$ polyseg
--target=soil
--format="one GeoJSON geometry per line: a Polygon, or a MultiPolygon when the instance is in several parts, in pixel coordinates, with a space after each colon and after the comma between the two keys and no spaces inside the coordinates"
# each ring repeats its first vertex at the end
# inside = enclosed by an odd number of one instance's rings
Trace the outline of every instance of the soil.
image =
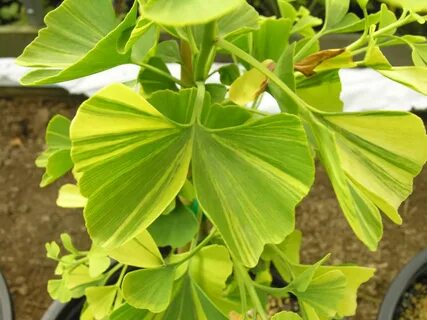
{"type": "MultiPolygon", "coordinates": [[[[81,212],[58,208],[55,204],[58,189],[67,179],[61,181],[43,189],[38,188],[43,171],[34,167],[34,160],[44,146],[44,129],[49,119],[56,113],[71,117],[82,100],[81,97],[64,96],[60,93],[45,95],[43,91],[26,91],[22,89],[11,96],[6,96],[7,90],[0,88],[0,186],[0,268],[9,282],[18,320],[39,320],[51,301],[46,291],[46,282],[53,275],[54,263],[45,258],[44,244],[48,241],[57,240],[62,232],[68,232],[79,246],[84,249],[88,244],[81,212]]],[[[298,209],[298,226],[305,234],[301,260],[312,263],[318,260],[329,252],[333,253],[330,263],[340,263],[349,262],[379,268],[374,280],[360,288],[358,315],[353,320],[375,320],[382,299],[391,281],[403,266],[418,252],[427,246],[427,235],[425,228],[427,221],[426,197],[427,191],[427,168],[416,181],[414,193],[401,209],[405,222],[403,227],[395,226],[384,217],[384,238],[377,252],[371,252],[356,239],[343,217],[324,171],[320,167],[317,172],[317,181],[310,195],[298,209]]]]}
{"type": "Polygon", "coordinates": [[[72,116],[81,99],[72,97],[28,96],[21,92],[21,96],[9,97],[4,96],[9,89],[0,89],[0,269],[4,274],[8,282],[14,302],[17,320],[39,320],[51,302],[46,289],[47,280],[53,275],[54,263],[45,258],[44,242],[59,239],[61,232],[67,232],[75,239],[77,244],[86,247],[88,243],[81,213],[56,207],[55,202],[59,186],[63,184],[65,180],[43,189],[39,188],[39,184],[43,171],[34,167],[34,160],[43,148],[44,142],[44,133],[47,122],[54,114],[59,113],[68,117],[72,116]]]}
{"type": "Polygon", "coordinates": [[[400,313],[397,318],[397,320],[427,320],[427,278],[423,278],[418,280],[404,295],[402,300],[400,303],[400,313]]]}

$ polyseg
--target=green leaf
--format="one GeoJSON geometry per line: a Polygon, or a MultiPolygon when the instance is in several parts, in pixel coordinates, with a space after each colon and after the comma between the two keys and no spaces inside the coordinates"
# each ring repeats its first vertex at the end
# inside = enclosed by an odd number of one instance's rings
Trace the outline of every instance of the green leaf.
{"type": "Polygon", "coordinates": [[[36,160],[36,166],[42,168],[46,169],[45,173],[40,184],[42,188],[52,183],[64,175],[73,168],[73,163],[70,156],[71,144],[69,136],[70,124],[70,120],[65,117],[60,115],[56,115],[49,122],[46,132],[46,140],[47,148],[36,160]]]}
{"type": "Polygon", "coordinates": [[[56,242],[54,241],[53,241],[45,244],[46,254],[47,257],[51,259],[58,259],[60,252],[60,248],[56,242]]]}
{"type": "Polygon", "coordinates": [[[211,129],[222,129],[235,126],[238,126],[246,122],[252,118],[252,115],[248,109],[239,106],[233,105],[228,105],[224,106],[215,104],[207,108],[204,109],[201,116],[201,121],[203,125],[211,129]],[[223,116],[227,113],[227,117],[223,116]]]}
{"type": "Polygon", "coordinates": [[[221,83],[226,85],[230,85],[236,80],[240,77],[240,72],[239,67],[235,64],[229,64],[218,69],[219,74],[221,83]]]}
{"type": "Polygon", "coordinates": [[[153,24],[147,30],[144,35],[138,38],[134,45],[132,49],[131,56],[131,62],[140,65],[147,62],[150,58],[154,56],[156,52],[156,48],[159,40],[160,31],[159,27],[153,24]]]}
{"type": "Polygon", "coordinates": [[[177,87],[174,81],[166,76],[171,75],[169,70],[167,66],[160,58],[156,57],[152,57],[147,64],[151,67],[161,71],[161,72],[165,74],[160,74],[147,67],[142,67],[138,78],[139,84],[140,82],[142,92],[146,95],[150,95],[155,92],[161,90],[167,90],[178,91],[177,87]]]}
{"type": "Polygon", "coordinates": [[[367,5],[369,1],[370,0],[357,0],[357,2],[360,7],[360,8],[365,9],[366,9],[367,5]]]}
{"type": "MultiPolygon", "coordinates": [[[[381,7],[380,13],[379,28],[382,29],[396,22],[397,20],[396,16],[394,12],[388,9],[388,7],[384,4],[382,4],[381,7]]],[[[391,35],[395,34],[397,29],[398,28],[394,28],[390,30],[385,32],[384,34],[391,35]]]]}
{"type": "Polygon", "coordinates": [[[386,77],[394,81],[402,84],[427,96],[427,67],[394,67],[389,70],[376,70],[380,73],[386,77]]]}
{"type": "Polygon", "coordinates": [[[391,69],[391,65],[388,60],[384,55],[381,50],[375,43],[371,43],[368,48],[365,58],[364,62],[366,66],[371,67],[377,69],[391,69]]]}
{"type": "Polygon", "coordinates": [[[213,83],[211,84],[206,84],[205,89],[206,87],[206,91],[210,96],[212,104],[213,103],[220,103],[224,102],[225,99],[226,101],[226,96],[228,92],[227,87],[221,84],[217,84],[213,83]]]}
{"type": "Polygon", "coordinates": [[[182,63],[180,51],[178,43],[176,40],[166,40],[168,41],[163,41],[158,44],[157,47],[156,53],[156,57],[160,58],[165,63],[176,63],[180,64],[182,63]]]}
{"type": "MultiPolygon", "coordinates": [[[[231,85],[229,89],[229,99],[233,102],[241,106],[245,106],[247,103],[255,101],[265,90],[268,82],[268,78],[261,72],[257,68],[253,68],[244,73],[234,81],[231,85]]],[[[268,60],[263,63],[267,67],[272,65],[272,60],[268,60]]]]}
{"type": "Polygon", "coordinates": [[[47,15],[45,21],[47,27],[41,30],[38,37],[27,47],[17,61],[20,65],[38,68],[25,75],[21,80],[22,84],[29,85],[50,84],[74,79],[99,72],[121,64],[130,63],[130,53],[121,54],[118,50],[117,44],[124,31],[135,25],[138,7],[136,3],[122,22],[118,22],[111,2],[102,0],[91,1],[82,6],[81,1],[73,0],[66,0],[59,7],[47,15]]]}
{"type": "Polygon", "coordinates": [[[72,240],[69,234],[65,233],[63,233],[60,235],[61,241],[65,249],[69,252],[73,254],[77,254],[79,252],[75,247],[72,242],[72,240]]]}
{"type": "Polygon", "coordinates": [[[295,116],[282,114],[268,117],[230,128],[208,130],[201,127],[196,128],[197,139],[193,154],[193,179],[200,205],[218,228],[231,251],[247,266],[255,266],[265,243],[279,243],[294,230],[294,206],[307,194],[313,179],[313,163],[307,147],[306,137],[299,120],[295,116]],[[268,218],[264,213],[269,212],[268,218]]]}
{"type": "Polygon", "coordinates": [[[233,269],[233,265],[227,250],[224,246],[212,245],[202,249],[197,255],[192,258],[189,264],[188,273],[175,283],[175,287],[173,300],[161,319],[164,320],[189,320],[210,319],[227,320],[226,315],[233,310],[238,310],[239,305],[225,297],[224,292],[227,280],[231,274],[233,269]]]}
{"type": "Polygon", "coordinates": [[[298,314],[293,312],[284,311],[275,315],[270,319],[273,320],[302,320],[302,319],[298,314]]]}
{"type": "Polygon", "coordinates": [[[68,208],[82,208],[86,207],[87,199],[81,195],[80,191],[78,186],[73,184],[67,184],[65,185],[64,185],[60,188],[58,197],[56,203],[59,207],[68,208]]]}
{"type": "Polygon", "coordinates": [[[143,17],[162,25],[171,26],[184,26],[201,24],[205,24],[222,17],[237,9],[244,4],[243,0],[219,0],[212,2],[208,2],[204,0],[168,1],[170,0],[149,0],[143,7],[143,17]]]}
{"type": "Polygon", "coordinates": [[[300,264],[300,252],[302,237],[302,233],[298,230],[296,230],[288,236],[286,238],[283,242],[277,245],[267,245],[264,250],[262,258],[267,261],[272,261],[280,275],[286,282],[290,283],[293,278],[289,268],[289,264],[300,264]],[[276,254],[278,249],[282,254],[276,254]]]}
{"type": "MultiPolygon", "coordinates": [[[[154,221],[172,201],[185,182],[190,159],[190,130],[183,125],[171,122],[139,95],[123,85],[115,84],[104,89],[83,104],[78,111],[71,130],[71,137],[73,141],[72,156],[76,164],[75,171],[83,173],[79,183],[82,195],[88,198],[88,203],[85,209],[85,217],[88,230],[92,238],[101,245],[117,247],[133,238],[154,221]],[[125,193],[126,199],[122,200],[125,193]]],[[[175,112],[179,108],[169,108],[175,112]]]]}
{"type": "Polygon", "coordinates": [[[314,31],[313,28],[322,25],[323,21],[322,19],[308,15],[302,17],[293,25],[291,30],[291,34],[299,34],[303,36],[307,41],[310,40],[309,37],[313,36],[314,31]]]}
{"type": "Polygon", "coordinates": [[[149,21],[140,17],[139,17],[135,25],[130,27],[126,30],[124,30],[118,41],[118,51],[121,53],[126,53],[130,51],[135,44],[143,35],[149,31],[152,26],[152,22],[149,21]]]}
{"type": "Polygon", "coordinates": [[[346,15],[349,9],[350,4],[350,0],[325,0],[325,7],[326,13],[324,25],[324,29],[326,30],[331,29],[343,20],[343,19],[346,15]]]}
{"type": "Polygon", "coordinates": [[[251,54],[260,61],[264,61],[270,59],[277,62],[279,58],[288,45],[288,41],[290,36],[292,24],[291,24],[290,20],[282,18],[281,19],[269,18],[265,18],[260,21],[260,26],[259,30],[254,31],[252,35],[253,46],[251,54]]]}
{"type": "Polygon", "coordinates": [[[189,273],[193,281],[197,284],[199,292],[203,291],[206,296],[219,308],[223,307],[223,311],[227,313],[235,307],[235,304],[226,298],[224,294],[224,291],[226,287],[227,280],[233,272],[233,265],[228,251],[226,247],[218,245],[211,245],[200,250],[200,251],[197,255],[193,257],[189,266],[189,273]]]}
{"type": "Polygon", "coordinates": [[[127,302],[132,306],[136,308],[149,310],[150,312],[157,313],[164,311],[169,305],[171,300],[174,280],[176,271],[175,267],[164,267],[156,269],[147,269],[130,272],[125,277],[123,283],[123,295],[127,302]]]}
{"type": "Polygon", "coordinates": [[[181,204],[179,204],[172,212],[167,215],[161,215],[148,229],[156,243],[159,247],[170,246],[176,248],[181,247],[190,242],[198,230],[198,223],[193,212],[188,208],[181,204]]]}
{"type": "MultiPolygon", "coordinates": [[[[349,265],[347,266],[320,266],[317,270],[315,276],[317,277],[328,273],[332,271],[338,271],[342,273],[346,279],[346,283],[342,298],[336,306],[336,311],[339,317],[348,317],[352,316],[356,313],[357,303],[357,292],[360,286],[371,278],[372,278],[375,272],[375,269],[349,265]]],[[[302,265],[293,265],[293,271],[298,275],[313,267],[312,266],[302,265]]]]}
{"type": "Polygon", "coordinates": [[[156,244],[148,231],[144,230],[143,232],[133,239],[127,242],[123,245],[117,248],[113,249],[108,249],[107,252],[110,257],[118,261],[123,264],[129,265],[142,268],[156,268],[164,264],[164,262],[160,252],[159,251],[156,244]]]}
{"type": "Polygon", "coordinates": [[[241,6],[237,9],[221,18],[218,22],[219,35],[225,38],[232,36],[236,36],[249,31],[259,29],[259,24],[258,26],[259,15],[255,9],[251,5],[244,1],[241,6]]]}
{"type": "Polygon", "coordinates": [[[103,280],[104,280],[102,276],[92,277],[90,274],[89,269],[86,265],[82,265],[82,264],[77,267],[70,270],[66,270],[63,275],[63,279],[67,288],[72,291],[72,298],[78,298],[82,297],[85,293],[85,289],[92,286],[99,286],[103,280]]]}
{"type": "Polygon", "coordinates": [[[342,87],[338,69],[319,73],[309,78],[305,78],[301,81],[298,82],[296,91],[299,97],[301,97],[305,102],[319,110],[327,112],[339,112],[343,110],[344,104],[340,98],[342,87]],[[328,92],[327,96],[324,92],[328,92]]]}
{"type": "MultiPolygon", "coordinates": [[[[332,270],[314,277],[307,289],[303,292],[296,291],[292,291],[297,297],[300,305],[304,313],[314,313],[321,319],[333,319],[337,314],[337,309],[344,296],[347,282],[345,275],[340,270],[332,270]]],[[[309,316],[308,315],[307,319],[315,319],[309,316]]]]}
{"type": "MultiPolygon", "coordinates": [[[[139,303],[152,305],[154,300],[157,307],[167,305],[166,309],[155,315],[157,320],[190,320],[211,319],[224,320],[228,319],[225,315],[239,307],[239,305],[225,297],[224,289],[233,269],[233,265],[227,250],[224,246],[212,245],[203,248],[187,263],[180,265],[176,271],[173,267],[167,267],[160,269],[135,271],[126,276],[124,285],[125,299],[135,299],[139,303]],[[182,274],[177,270],[185,266],[182,274]],[[154,299],[148,295],[154,294],[154,299]],[[149,275],[154,273],[154,278],[149,275]],[[167,292],[164,294],[165,288],[167,292]]],[[[145,310],[138,309],[127,303],[111,314],[111,320],[132,320],[151,319],[154,315],[145,310]]]]}
{"type": "Polygon", "coordinates": [[[116,286],[102,286],[100,287],[91,287],[86,289],[85,293],[89,307],[95,319],[103,319],[109,315],[117,293],[118,287],[116,286]]]}
{"type": "Polygon", "coordinates": [[[343,273],[346,278],[346,285],[342,301],[338,305],[337,310],[339,317],[347,317],[352,316],[356,314],[357,302],[357,292],[359,287],[373,277],[376,269],[354,266],[323,266],[319,268],[318,274],[326,273],[331,270],[337,270],[343,273]]]}
{"type": "Polygon", "coordinates": [[[126,303],[125,303],[111,314],[109,320],[147,320],[151,319],[152,316],[148,310],[144,310],[135,308],[126,303]]]}
{"type": "Polygon", "coordinates": [[[312,127],[317,141],[321,159],[327,170],[330,177],[338,199],[346,217],[357,236],[372,250],[376,249],[378,242],[382,235],[382,223],[378,208],[382,210],[393,222],[400,224],[402,220],[397,211],[399,206],[409,195],[412,191],[413,178],[420,172],[427,158],[427,138],[422,121],[411,113],[397,112],[369,112],[365,113],[344,114],[340,113],[319,116],[323,124],[315,120],[312,127]]]}
{"type": "Polygon", "coordinates": [[[423,0],[382,0],[382,1],[392,5],[396,6],[410,10],[412,10],[416,12],[427,11],[427,5],[425,1],[423,0]]]}
{"type": "MultiPolygon", "coordinates": [[[[293,91],[295,92],[296,88],[295,75],[294,70],[294,66],[295,44],[292,44],[282,53],[278,61],[274,71],[277,76],[293,91]]],[[[296,114],[298,110],[298,106],[295,104],[294,100],[290,97],[281,89],[275,84],[270,82],[269,87],[272,94],[280,105],[281,110],[284,110],[294,114],[296,114]]]]}
{"type": "Polygon", "coordinates": [[[97,277],[106,271],[109,267],[111,263],[111,262],[104,249],[101,248],[95,245],[92,245],[92,247],[87,256],[89,260],[89,275],[93,278],[97,277]]]}
{"type": "Polygon", "coordinates": [[[308,149],[306,135],[298,118],[290,115],[278,115],[247,122],[247,111],[238,107],[228,108],[209,107],[208,94],[205,99],[205,106],[200,119],[194,113],[195,90],[184,90],[177,94],[167,91],[153,94],[149,103],[130,89],[120,85],[113,85],[89,99],[80,109],[73,123],[71,134],[73,142],[72,154],[78,172],[83,173],[79,183],[82,194],[89,198],[85,211],[86,224],[92,237],[104,247],[117,247],[129,240],[155,220],[173,200],[186,180],[190,159],[192,158],[194,184],[200,205],[218,228],[230,249],[248,266],[255,265],[266,243],[279,243],[294,229],[294,207],[307,193],[313,181],[313,160],[308,149]],[[210,114],[204,118],[205,110],[216,110],[210,114]]]}
{"type": "Polygon", "coordinates": [[[302,272],[296,276],[294,280],[290,283],[292,290],[299,293],[307,291],[308,288],[312,282],[315,275],[320,266],[325,263],[325,261],[329,259],[330,255],[327,255],[322,259],[313,265],[312,265],[307,268],[302,272]]]}
{"type": "Polygon", "coordinates": [[[280,14],[281,17],[289,19],[292,23],[293,22],[295,21],[297,16],[297,12],[293,5],[287,0],[278,0],[277,3],[279,8],[280,14]]]}
{"type": "Polygon", "coordinates": [[[72,298],[72,292],[67,287],[65,281],[61,280],[49,280],[48,283],[48,289],[47,287],[48,292],[52,299],[56,300],[62,303],[66,303],[70,301],[72,298]]]}
{"type": "Polygon", "coordinates": [[[427,67],[427,44],[424,43],[420,44],[417,43],[412,45],[412,50],[413,48],[412,55],[413,61],[416,67],[427,67]]]}

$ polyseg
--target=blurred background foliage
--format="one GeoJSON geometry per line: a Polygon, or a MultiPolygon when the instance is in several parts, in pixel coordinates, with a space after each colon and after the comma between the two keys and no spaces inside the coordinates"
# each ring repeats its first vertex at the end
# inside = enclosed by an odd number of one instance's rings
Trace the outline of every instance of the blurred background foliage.
{"type": "MultiPolygon", "coordinates": [[[[23,25],[27,23],[25,8],[21,0],[0,0],[0,25],[10,24],[23,25]]],[[[279,12],[276,0],[248,0],[260,13],[266,16],[278,16],[279,12]]],[[[296,8],[303,6],[309,9],[315,17],[324,17],[324,0],[289,0],[296,8]]],[[[427,35],[427,26],[416,23],[405,27],[400,30],[401,33],[410,34],[427,35]]],[[[114,0],[115,7],[117,12],[120,13],[126,12],[133,0],[114,0]]],[[[63,0],[41,0],[46,13],[59,5],[63,0]]],[[[379,10],[381,5],[381,2],[377,0],[370,0],[368,7],[368,12],[375,12],[379,10]]],[[[358,5],[356,0],[352,0],[350,11],[362,17],[362,13],[358,5]]],[[[400,9],[394,8],[390,8],[398,14],[400,9]]]]}

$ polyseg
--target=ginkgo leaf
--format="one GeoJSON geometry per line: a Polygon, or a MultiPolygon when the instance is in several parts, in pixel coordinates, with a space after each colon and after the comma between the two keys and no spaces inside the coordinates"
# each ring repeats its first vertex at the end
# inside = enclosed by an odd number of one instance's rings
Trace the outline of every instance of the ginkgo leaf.
{"type": "Polygon", "coordinates": [[[166,215],[161,215],[148,229],[158,246],[162,247],[167,246],[171,246],[175,248],[183,246],[192,240],[198,229],[198,222],[193,212],[188,208],[179,203],[173,211],[166,215]]]}
{"type": "Polygon", "coordinates": [[[425,1],[423,0],[382,0],[382,1],[390,4],[396,6],[410,10],[419,11],[427,11],[427,5],[425,1]]]}
{"type": "Polygon", "coordinates": [[[391,69],[382,69],[377,71],[386,77],[396,82],[400,83],[421,93],[427,96],[427,67],[394,67],[391,69]]]}
{"type": "Polygon", "coordinates": [[[305,102],[319,110],[329,112],[342,112],[344,104],[340,97],[342,90],[342,85],[338,70],[332,70],[330,71],[322,72],[298,82],[296,91],[299,97],[301,97],[305,102]],[[324,92],[328,92],[328,95],[325,95],[324,92]]]}
{"type": "Polygon", "coordinates": [[[313,179],[313,163],[307,147],[306,137],[300,122],[295,116],[281,114],[246,123],[235,127],[211,130],[198,126],[196,130],[197,139],[193,154],[193,179],[200,205],[218,228],[230,250],[247,266],[255,266],[266,243],[279,243],[294,230],[294,208],[308,192],[313,179]],[[256,184],[250,183],[257,180],[256,184]],[[265,212],[269,213],[267,218],[265,212]]]}
{"type": "Polygon", "coordinates": [[[248,31],[255,30],[259,28],[258,19],[259,21],[259,15],[253,6],[246,2],[243,2],[241,6],[237,9],[221,18],[218,22],[219,35],[223,37],[237,36],[248,31]]]}
{"type": "Polygon", "coordinates": [[[293,312],[292,312],[285,311],[278,313],[271,318],[271,320],[302,320],[302,319],[298,314],[293,312]]]}
{"type": "Polygon", "coordinates": [[[135,25],[138,7],[136,2],[123,21],[119,24],[114,11],[112,2],[103,0],[82,1],[78,0],[66,0],[59,7],[48,14],[45,19],[46,27],[40,31],[39,36],[28,46],[17,60],[18,64],[25,66],[38,68],[25,75],[20,81],[26,85],[34,85],[55,83],[74,79],[99,72],[121,64],[130,63],[130,53],[119,53],[117,44],[123,32],[135,25]]]}
{"type": "Polygon", "coordinates": [[[248,266],[255,266],[264,245],[270,242],[279,243],[294,229],[294,207],[307,193],[313,181],[313,160],[308,149],[306,135],[298,118],[290,115],[276,115],[251,122],[247,116],[248,110],[235,106],[231,107],[209,106],[209,95],[203,100],[204,109],[198,119],[194,110],[196,91],[190,88],[177,93],[166,91],[153,94],[148,101],[124,85],[113,85],[101,91],[82,105],[72,125],[71,136],[73,142],[72,153],[76,171],[82,173],[78,183],[83,196],[88,197],[85,213],[86,224],[93,239],[104,247],[117,247],[131,239],[157,219],[175,197],[185,182],[191,157],[193,161],[193,174],[196,192],[201,206],[217,226],[231,250],[248,266]],[[260,182],[255,185],[250,182],[253,178],[260,182]],[[230,194],[237,201],[228,202],[230,194]]]}
{"type": "Polygon", "coordinates": [[[254,31],[251,35],[252,48],[251,53],[254,57],[260,61],[270,60],[277,61],[288,45],[288,41],[291,33],[291,29],[292,25],[290,20],[283,18],[278,19],[274,18],[265,18],[260,21],[260,26],[258,30],[254,31]]]}
{"type": "Polygon", "coordinates": [[[109,256],[123,264],[144,268],[156,268],[164,264],[164,262],[156,244],[148,231],[144,230],[136,237],[117,248],[111,249],[107,249],[109,256]]]}
{"type": "Polygon", "coordinates": [[[40,184],[41,187],[49,185],[64,175],[73,168],[73,163],[70,156],[71,144],[69,136],[70,124],[70,120],[65,117],[60,115],[56,115],[51,120],[48,125],[46,132],[46,140],[47,148],[36,160],[36,166],[42,168],[46,169],[45,173],[40,184]]]}
{"type": "Polygon", "coordinates": [[[107,255],[106,251],[102,248],[95,245],[92,245],[92,247],[87,256],[89,261],[89,275],[93,278],[97,277],[105,272],[109,267],[111,263],[110,259],[107,255]]]}
{"type": "Polygon", "coordinates": [[[183,263],[175,268],[171,266],[158,269],[134,271],[126,276],[124,282],[124,296],[128,302],[111,314],[111,320],[131,320],[152,319],[153,314],[146,310],[140,310],[142,306],[149,309],[158,308],[164,310],[154,316],[157,320],[191,320],[210,319],[225,320],[229,318],[225,315],[232,310],[239,308],[239,304],[226,298],[224,294],[224,287],[234,268],[227,250],[224,246],[210,245],[203,248],[188,262],[183,263]],[[180,272],[181,266],[185,267],[180,272]]]}
{"type": "Polygon", "coordinates": [[[313,130],[317,139],[321,157],[330,177],[338,199],[346,217],[357,236],[371,249],[375,250],[382,235],[382,222],[379,212],[379,208],[394,222],[400,224],[402,220],[398,213],[398,207],[409,195],[412,191],[413,178],[420,172],[427,158],[427,138],[422,121],[413,114],[401,112],[370,112],[364,113],[343,114],[339,113],[321,115],[322,123],[316,121],[313,130]]]}
{"type": "Polygon", "coordinates": [[[331,29],[341,22],[346,15],[349,9],[350,4],[350,0],[326,0],[325,3],[326,14],[325,18],[324,27],[325,30],[331,29]]]}
{"type": "Polygon", "coordinates": [[[144,269],[131,272],[126,275],[123,282],[123,295],[127,302],[132,306],[136,308],[149,310],[154,313],[158,313],[164,311],[168,306],[171,300],[176,267],[170,267],[168,266],[156,269],[144,269]]]}
{"type": "Polygon", "coordinates": [[[86,289],[85,293],[88,304],[92,314],[95,319],[103,319],[108,316],[112,308],[116,295],[117,295],[118,287],[114,285],[115,286],[111,286],[91,287],[86,289]]]}
{"type": "MultiPolygon", "coordinates": [[[[296,295],[304,313],[305,309],[309,309],[309,312],[314,311],[320,319],[331,319],[336,316],[339,303],[341,302],[344,296],[347,282],[345,275],[340,270],[332,270],[315,276],[310,283],[307,289],[303,292],[292,290],[292,293],[296,295]]],[[[307,317],[307,319],[312,319],[311,317],[307,317]]]]}
{"type": "Polygon", "coordinates": [[[78,182],[82,195],[88,198],[88,203],[85,209],[85,217],[88,231],[93,239],[101,245],[116,247],[133,238],[142,230],[151,224],[166,208],[170,204],[185,182],[191,155],[191,131],[186,126],[171,122],[138,94],[123,85],[111,85],[98,93],[81,106],[71,127],[71,138],[73,142],[72,156],[76,164],[75,170],[84,173],[78,182]],[[127,195],[123,202],[123,194],[127,195]]]}
{"type": "Polygon", "coordinates": [[[46,254],[47,257],[54,260],[58,259],[60,252],[60,248],[58,244],[54,241],[53,241],[45,244],[46,254]]]}
{"type": "Polygon", "coordinates": [[[203,248],[199,253],[190,260],[188,269],[188,273],[181,277],[175,284],[175,290],[173,298],[169,307],[160,319],[163,320],[192,320],[207,319],[228,320],[227,313],[240,307],[234,302],[227,299],[224,294],[224,290],[228,278],[231,274],[233,269],[233,265],[227,250],[224,246],[212,245],[203,248]]]}
{"type": "Polygon", "coordinates": [[[204,0],[168,1],[170,0],[152,0],[143,5],[142,13],[144,17],[159,24],[170,26],[184,26],[202,24],[208,23],[221,17],[239,8],[245,2],[242,0],[217,0],[213,2],[208,2],[204,0]]]}
{"type": "Polygon", "coordinates": [[[60,188],[57,200],[56,202],[59,207],[68,208],[84,208],[87,202],[87,199],[81,195],[80,191],[78,186],[73,184],[66,184],[60,188]]]}
{"type": "Polygon", "coordinates": [[[72,294],[71,290],[67,288],[66,283],[62,280],[49,280],[48,283],[47,290],[51,298],[52,298],[62,303],[66,303],[69,302],[72,298],[72,294]]]}
{"type": "Polygon", "coordinates": [[[211,245],[204,248],[192,259],[188,270],[193,282],[197,283],[199,293],[203,292],[209,300],[226,314],[234,308],[238,308],[235,303],[225,297],[224,292],[226,286],[227,280],[233,271],[233,265],[228,251],[226,247],[218,245],[211,245]]]}
{"type": "Polygon", "coordinates": [[[148,310],[138,309],[133,307],[126,303],[120,307],[113,312],[112,313],[109,318],[111,320],[150,320],[152,319],[152,315],[148,310]]]}
{"type": "MultiPolygon", "coordinates": [[[[347,266],[320,266],[316,269],[315,278],[333,271],[338,271],[342,273],[346,279],[342,297],[336,305],[335,310],[340,317],[347,317],[352,316],[356,313],[357,301],[357,294],[359,287],[373,277],[376,269],[349,265],[347,266]]],[[[299,275],[302,274],[308,270],[313,268],[313,266],[307,265],[302,265],[293,265],[292,269],[295,275],[299,275]]]]}
{"type": "Polygon", "coordinates": [[[126,30],[124,30],[118,41],[118,49],[120,53],[125,53],[130,51],[135,43],[149,30],[153,23],[150,21],[139,17],[135,25],[130,27],[126,30]]]}
{"type": "Polygon", "coordinates": [[[62,233],[60,236],[62,244],[67,251],[73,254],[78,254],[78,251],[74,245],[71,238],[69,234],[65,233],[62,233]]]}
{"type": "MultiPolygon", "coordinates": [[[[239,105],[243,106],[250,102],[254,101],[264,92],[267,87],[268,82],[268,78],[262,73],[254,68],[244,73],[233,82],[230,87],[229,92],[229,99],[233,102],[239,105]]],[[[263,63],[266,67],[272,68],[273,64],[271,60],[268,60],[263,63]]]]}

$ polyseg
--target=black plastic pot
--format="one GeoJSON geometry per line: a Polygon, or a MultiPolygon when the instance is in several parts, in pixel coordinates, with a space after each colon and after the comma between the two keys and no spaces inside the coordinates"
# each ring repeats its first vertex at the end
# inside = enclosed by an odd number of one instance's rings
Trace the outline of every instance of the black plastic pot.
{"type": "Polygon", "coordinates": [[[63,304],[56,301],[51,304],[51,305],[44,315],[41,320],[80,320],[80,314],[82,310],[84,303],[84,299],[76,299],[78,300],[73,300],[67,304],[63,304]]]}
{"type": "Polygon", "coordinates": [[[14,318],[12,303],[10,297],[10,296],[6,282],[4,278],[0,272],[0,319],[3,320],[13,320],[14,318]]]}
{"type": "Polygon", "coordinates": [[[384,299],[379,313],[378,320],[393,320],[397,319],[397,314],[400,303],[405,292],[418,280],[427,277],[427,249],[420,253],[412,260],[407,264],[395,279],[391,285],[384,299]]]}

